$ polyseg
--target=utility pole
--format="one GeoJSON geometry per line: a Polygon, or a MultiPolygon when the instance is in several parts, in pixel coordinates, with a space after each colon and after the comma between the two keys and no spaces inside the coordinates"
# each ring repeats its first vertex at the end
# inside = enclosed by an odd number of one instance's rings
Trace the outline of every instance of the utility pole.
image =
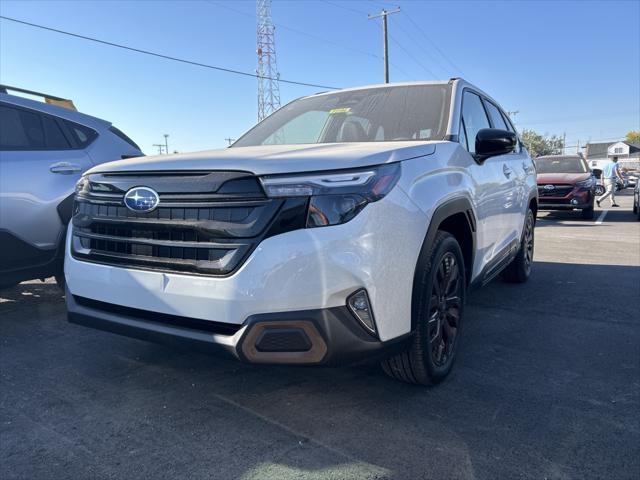
{"type": "Polygon", "coordinates": [[[162,144],[153,144],[154,147],[158,147],[158,154],[161,155],[162,155],[163,151],[163,148],[166,146],[162,144]]]}
{"type": "Polygon", "coordinates": [[[227,141],[229,146],[231,146],[232,143],[235,142],[236,139],[234,139],[229,137],[224,139],[226,141],[227,141]]]}
{"type": "Polygon", "coordinates": [[[389,83],[389,65],[388,42],[388,32],[387,17],[392,14],[400,12],[400,7],[395,8],[397,9],[391,10],[387,10],[383,9],[380,14],[374,15],[368,15],[369,20],[381,17],[383,21],[383,47],[384,69],[384,83],[389,83]]]}
{"type": "Polygon", "coordinates": [[[168,144],[168,140],[169,134],[164,134],[165,144],[165,150],[166,154],[169,154],[168,144]]]}
{"type": "Polygon", "coordinates": [[[567,132],[563,133],[563,137],[562,152],[563,156],[566,152],[565,153],[566,147],[566,133],[567,132]]]}

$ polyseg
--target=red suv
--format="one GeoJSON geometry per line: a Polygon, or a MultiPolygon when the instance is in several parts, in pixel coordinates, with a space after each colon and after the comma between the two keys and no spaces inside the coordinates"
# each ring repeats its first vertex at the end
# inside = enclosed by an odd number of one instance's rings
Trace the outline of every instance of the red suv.
{"type": "Polygon", "coordinates": [[[539,210],[569,210],[580,209],[583,219],[593,219],[596,181],[595,177],[582,157],[578,155],[550,155],[536,158],[538,194],[539,200],[539,210]]]}

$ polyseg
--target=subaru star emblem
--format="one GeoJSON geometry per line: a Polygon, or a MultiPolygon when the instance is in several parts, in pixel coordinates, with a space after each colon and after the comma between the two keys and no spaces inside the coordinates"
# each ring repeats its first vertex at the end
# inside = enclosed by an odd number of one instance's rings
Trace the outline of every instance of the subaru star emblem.
{"type": "Polygon", "coordinates": [[[160,200],[158,194],[153,189],[146,187],[135,187],[126,192],[124,198],[124,202],[127,208],[135,212],[142,213],[149,212],[155,209],[158,205],[160,200]]]}
{"type": "Polygon", "coordinates": [[[548,184],[550,185],[545,185],[544,188],[546,190],[554,190],[556,186],[548,184]]]}

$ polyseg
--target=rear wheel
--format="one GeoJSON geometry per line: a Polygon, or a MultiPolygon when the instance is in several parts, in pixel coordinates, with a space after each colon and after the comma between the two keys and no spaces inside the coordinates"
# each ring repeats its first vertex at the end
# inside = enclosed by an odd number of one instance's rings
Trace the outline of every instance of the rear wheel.
{"type": "Polygon", "coordinates": [[[513,283],[523,283],[527,281],[531,273],[534,249],[534,232],[535,224],[533,211],[529,208],[526,218],[520,248],[514,260],[507,266],[503,272],[503,279],[508,282],[513,283]]]}
{"type": "Polygon", "coordinates": [[[448,375],[453,365],[458,345],[466,288],[464,262],[459,244],[450,233],[439,231],[428,253],[426,265],[422,266],[417,280],[419,284],[418,303],[415,334],[409,347],[404,352],[382,361],[382,369],[393,378],[410,383],[426,385],[438,383],[448,375]]]}

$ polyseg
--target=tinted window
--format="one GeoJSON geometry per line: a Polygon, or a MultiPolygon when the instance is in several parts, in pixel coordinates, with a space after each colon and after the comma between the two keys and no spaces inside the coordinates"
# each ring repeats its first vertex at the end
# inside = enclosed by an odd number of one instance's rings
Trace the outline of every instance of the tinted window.
{"type": "Polygon", "coordinates": [[[83,148],[87,146],[96,138],[98,134],[92,129],[88,127],[70,121],[64,120],[65,124],[73,136],[76,142],[79,147],[83,148]]]}
{"type": "Polygon", "coordinates": [[[471,153],[475,153],[475,141],[478,131],[484,128],[490,128],[490,125],[480,97],[477,95],[468,91],[464,93],[463,100],[463,110],[462,112],[468,145],[468,149],[471,153]]]}
{"type": "Polygon", "coordinates": [[[487,108],[488,113],[491,118],[494,128],[505,130],[508,130],[507,125],[504,120],[498,108],[492,103],[487,101],[485,104],[487,108]]]}
{"type": "Polygon", "coordinates": [[[279,110],[260,123],[235,143],[233,147],[251,146],[269,144],[316,143],[430,140],[444,139],[448,118],[450,91],[450,85],[413,85],[363,89],[311,96],[294,101],[279,110]]]}
{"type": "Polygon", "coordinates": [[[45,144],[45,140],[42,123],[40,115],[23,110],[7,107],[0,105],[0,146],[4,149],[17,149],[21,150],[28,149],[43,149],[45,144]]]}
{"type": "Polygon", "coordinates": [[[139,146],[129,137],[120,130],[114,126],[111,126],[109,129],[110,131],[130,145],[138,150],[140,150],[139,146]]]}
{"type": "Polygon", "coordinates": [[[53,117],[47,116],[42,117],[46,141],[47,149],[56,150],[62,150],[69,149],[70,145],[59,126],[53,117]]]}

